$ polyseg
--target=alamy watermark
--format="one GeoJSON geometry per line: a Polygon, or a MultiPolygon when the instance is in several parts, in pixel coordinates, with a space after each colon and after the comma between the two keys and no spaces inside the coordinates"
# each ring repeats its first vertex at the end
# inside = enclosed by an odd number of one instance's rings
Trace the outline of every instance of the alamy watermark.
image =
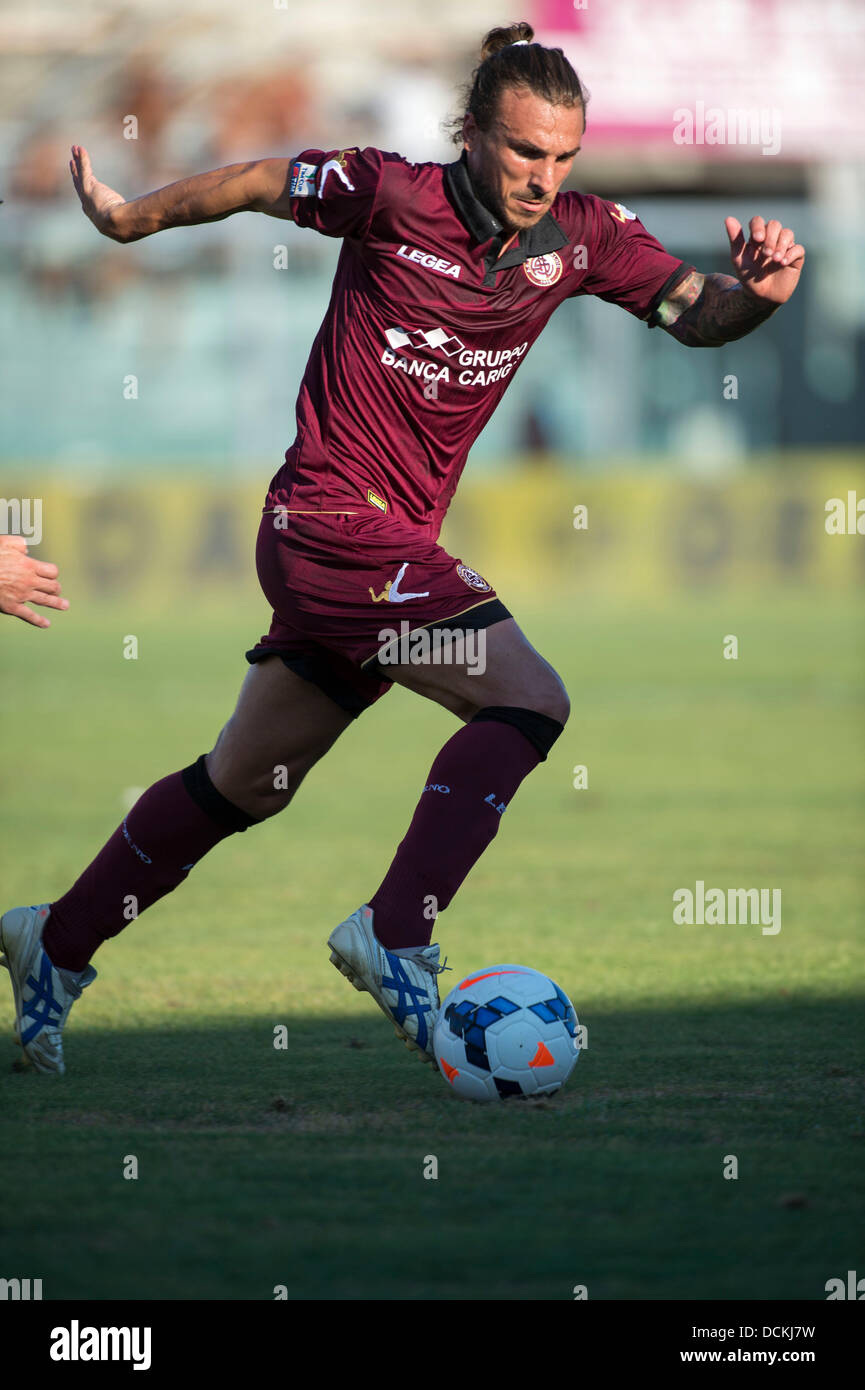
{"type": "Polygon", "coordinates": [[[688,888],[678,888],[673,893],[673,920],[675,924],[721,925],[754,924],[762,926],[762,935],[774,935],[781,931],[781,890],[764,888],[712,888],[706,889],[704,881],[697,880],[694,891],[688,888]]]}
{"type": "Polygon", "coordinates": [[[831,535],[865,535],[865,498],[859,499],[855,490],[848,490],[846,500],[839,498],[828,499],[825,504],[825,532],[831,535]]]}
{"type": "Polygon", "coordinates": [[[42,1299],[42,1278],[17,1278],[0,1278],[0,1301],[29,1301],[42,1299]]]}
{"type": "Polygon", "coordinates": [[[674,126],[672,139],[678,145],[759,145],[764,156],[777,155],[781,149],[781,112],[776,108],[732,108],[708,107],[699,99],[693,108],[679,107],[673,113],[674,126]]]}
{"type": "Polygon", "coordinates": [[[19,535],[31,544],[38,545],[42,539],[42,511],[43,503],[41,498],[0,498],[0,535],[19,535]]]}
{"type": "Polygon", "coordinates": [[[468,674],[483,674],[486,669],[486,629],[468,630],[433,627],[413,630],[409,620],[401,620],[399,632],[393,628],[382,628],[378,634],[378,640],[382,645],[377,658],[379,665],[418,665],[437,664],[465,666],[468,674]]]}
{"type": "Polygon", "coordinates": [[[133,1363],[133,1371],[150,1369],[152,1331],[150,1327],[81,1326],[77,1319],[72,1319],[70,1327],[58,1326],[51,1330],[50,1358],[55,1361],[124,1361],[133,1363]]]}
{"type": "Polygon", "coordinates": [[[838,1277],[829,1279],[824,1286],[828,1301],[841,1300],[850,1300],[861,1301],[865,1300],[865,1278],[859,1279],[856,1270],[848,1270],[846,1274],[846,1281],[838,1277]]]}

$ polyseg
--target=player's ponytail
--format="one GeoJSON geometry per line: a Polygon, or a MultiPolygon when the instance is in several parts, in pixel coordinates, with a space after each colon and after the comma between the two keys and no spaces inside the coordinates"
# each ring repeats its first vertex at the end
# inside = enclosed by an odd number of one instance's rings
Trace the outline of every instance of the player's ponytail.
{"type": "Polygon", "coordinates": [[[514,44],[532,44],[534,37],[534,29],[526,22],[519,22],[507,26],[494,28],[487,34],[482,43],[480,56],[482,62],[514,44]]]}
{"type": "Polygon", "coordinates": [[[481,44],[480,62],[462,92],[463,110],[451,123],[451,135],[454,143],[461,144],[464,113],[471,112],[480,130],[488,130],[494,118],[501,92],[506,88],[527,89],[550,104],[582,108],[584,121],[589,94],[561,49],[545,47],[534,41],[534,29],[526,21],[491,29],[481,44]]]}

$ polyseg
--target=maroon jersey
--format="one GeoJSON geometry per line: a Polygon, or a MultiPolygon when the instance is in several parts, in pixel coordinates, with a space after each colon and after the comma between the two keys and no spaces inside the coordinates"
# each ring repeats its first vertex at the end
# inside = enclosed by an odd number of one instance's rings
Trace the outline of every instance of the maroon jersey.
{"type": "Polygon", "coordinates": [[[367,148],[336,151],[305,150],[290,166],[291,213],[296,224],[343,240],[327,313],[313,346],[297,400],[297,436],[268,494],[267,508],[377,512],[421,528],[435,540],[471,448],[551,314],[567,298],[591,293],[651,322],[658,304],[691,267],[669,254],[626,207],[577,192],[559,193],[547,214],[499,254],[509,235],[475,194],[464,155],[453,164],[413,164],[398,154],[367,148]]]}

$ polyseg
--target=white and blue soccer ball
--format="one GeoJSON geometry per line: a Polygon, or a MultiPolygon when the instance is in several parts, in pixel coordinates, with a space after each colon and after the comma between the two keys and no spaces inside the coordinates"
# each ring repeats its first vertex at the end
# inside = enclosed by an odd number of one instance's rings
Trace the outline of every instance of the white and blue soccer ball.
{"type": "Polygon", "coordinates": [[[515,1096],[547,1096],[558,1090],[567,1080],[576,1063],[580,1047],[580,1026],[571,1000],[553,980],[529,967],[502,963],[473,972],[453,988],[441,1004],[434,1031],[434,1051],[441,1072],[456,1094],[467,1100],[490,1101],[515,1096]]]}

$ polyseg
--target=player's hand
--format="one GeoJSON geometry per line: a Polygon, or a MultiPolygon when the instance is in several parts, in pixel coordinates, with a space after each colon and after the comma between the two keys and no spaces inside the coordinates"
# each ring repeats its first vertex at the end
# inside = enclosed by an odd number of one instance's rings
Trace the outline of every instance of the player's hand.
{"type": "Polygon", "coordinates": [[[68,600],[60,597],[61,587],[57,580],[58,568],[54,564],[37,560],[28,556],[26,540],[18,535],[0,536],[0,612],[17,617],[40,628],[50,627],[50,619],[36,613],[29,607],[29,603],[64,611],[69,607],[68,600]]]}
{"type": "Polygon", "coordinates": [[[745,291],[764,303],[779,305],[789,300],[796,287],[805,257],[804,247],[796,242],[794,232],[775,219],[766,223],[762,217],[756,216],[749,221],[750,237],[746,244],[741,224],[733,217],[726,217],[725,226],[730,241],[732,265],[745,291]]]}
{"type": "Polygon", "coordinates": [[[71,146],[72,158],[69,165],[74,185],[84,212],[102,234],[110,235],[110,213],[112,208],[122,205],[126,202],[122,195],[97,180],[93,174],[88,153],[83,147],[71,146]]]}

